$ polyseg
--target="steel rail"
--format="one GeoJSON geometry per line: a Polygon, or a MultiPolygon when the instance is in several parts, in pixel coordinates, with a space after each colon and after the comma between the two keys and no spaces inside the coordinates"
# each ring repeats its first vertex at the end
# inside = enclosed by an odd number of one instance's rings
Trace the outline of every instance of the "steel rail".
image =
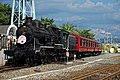
{"type": "Polygon", "coordinates": [[[79,80],[87,78],[91,76],[93,76],[98,73],[103,72],[110,69],[114,68],[118,66],[119,68],[120,64],[120,62],[119,64],[114,64],[116,65],[109,66],[105,68],[101,69],[88,73],[81,76],[76,77],[70,80],[79,80]]]}
{"type": "Polygon", "coordinates": [[[117,71],[101,79],[102,80],[107,80],[113,78],[118,75],[120,74],[120,70],[118,71],[117,71]]]}
{"type": "Polygon", "coordinates": [[[24,68],[30,68],[27,66],[15,67],[10,67],[6,66],[8,67],[4,67],[0,69],[0,73],[2,73],[6,71],[16,70],[24,68]]]}

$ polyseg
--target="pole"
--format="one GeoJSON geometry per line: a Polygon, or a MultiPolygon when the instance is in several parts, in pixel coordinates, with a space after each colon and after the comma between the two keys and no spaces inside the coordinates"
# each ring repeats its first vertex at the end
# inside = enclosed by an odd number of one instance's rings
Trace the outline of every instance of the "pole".
{"type": "Polygon", "coordinates": [[[105,49],[106,39],[106,33],[104,33],[104,51],[105,53],[105,49]]]}
{"type": "Polygon", "coordinates": [[[67,58],[67,62],[68,62],[69,52],[69,37],[68,35],[67,45],[66,54],[67,58]]]}
{"type": "Polygon", "coordinates": [[[35,44],[35,37],[34,39],[34,51],[36,47],[35,44]]]}
{"type": "Polygon", "coordinates": [[[14,21],[13,22],[14,17],[15,7],[15,0],[13,0],[12,10],[11,21],[11,25],[12,25],[14,21]]]}
{"type": "Polygon", "coordinates": [[[112,43],[112,34],[111,36],[111,45],[112,43]]]}

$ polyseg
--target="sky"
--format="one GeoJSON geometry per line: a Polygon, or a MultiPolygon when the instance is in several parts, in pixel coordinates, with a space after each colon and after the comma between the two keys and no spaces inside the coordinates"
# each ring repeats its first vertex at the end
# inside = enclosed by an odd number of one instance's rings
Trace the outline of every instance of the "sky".
{"type": "MultiPolygon", "coordinates": [[[[82,30],[85,29],[91,29],[95,32],[97,33],[99,30],[100,32],[105,31],[111,33],[113,36],[118,37],[120,36],[120,0],[35,0],[36,14],[36,18],[39,19],[42,17],[45,18],[53,18],[55,20],[55,24],[57,24],[59,26],[63,24],[64,23],[69,23],[73,24],[78,27],[77,28],[82,30]]],[[[1,3],[8,3],[12,4],[12,0],[0,0],[1,3]]]]}

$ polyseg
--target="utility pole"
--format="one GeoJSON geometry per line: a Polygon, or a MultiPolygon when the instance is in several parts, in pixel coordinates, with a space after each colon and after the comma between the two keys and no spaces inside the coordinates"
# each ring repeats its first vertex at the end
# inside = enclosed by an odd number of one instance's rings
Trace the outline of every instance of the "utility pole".
{"type": "Polygon", "coordinates": [[[10,31],[15,31],[13,32],[14,34],[19,26],[20,28],[20,25],[22,25],[24,21],[22,20],[24,20],[26,16],[31,17],[34,19],[35,19],[35,9],[34,0],[11,0],[13,1],[12,4],[13,2],[12,7],[12,11],[11,20],[11,24],[8,29],[7,31],[7,35],[11,34],[10,33],[10,31]],[[12,29],[14,30],[9,30],[12,29]]]}
{"type": "Polygon", "coordinates": [[[111,35],[111,45],[113,43],[112,34],[111,35]]]}

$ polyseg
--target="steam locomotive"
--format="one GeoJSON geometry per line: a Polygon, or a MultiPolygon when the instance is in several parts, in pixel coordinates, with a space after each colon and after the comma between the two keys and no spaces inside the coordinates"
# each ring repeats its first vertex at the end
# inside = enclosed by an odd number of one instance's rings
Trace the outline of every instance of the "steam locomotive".
{"type": "Polygon", "coordinates": [[[30,18],[29,16],[27,19],[26,17],[25,23],[18,28],[16,32],[16,35],[17,41],[16,45],[13,45],[8,49],[4,51],[4,54],[8,56],[8,62],[6,63],[16,66],[20,66],[26,64],[31,66],[36,65],[48,63],[56,61],[65,61],[66,59],[66,53],[69,53],[69,59],[73,59],[73,58],[75,54],[77,58],[81,57],[81,55],[88,54],[100,54],[101,52],[101,44],[90,39],[89,39],[82,37],[78,36],[75,34],[71,34],[68,32],[64,30],[58,28],[48,27],[48,25],[42,23],[38,20],[32,20],[31,16],[30,18]],[[89,45],[91,46],[88,46],[89,45]]]}

